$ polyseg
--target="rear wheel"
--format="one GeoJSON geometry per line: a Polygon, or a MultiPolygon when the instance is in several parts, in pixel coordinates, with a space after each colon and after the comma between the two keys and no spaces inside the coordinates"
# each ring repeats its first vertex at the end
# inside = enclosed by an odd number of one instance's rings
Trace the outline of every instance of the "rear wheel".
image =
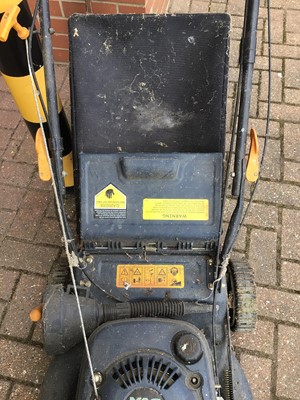
{"type": "Polygon", "coordinates": [[[247,261],[230,260],[228,268],[227,281],[228,286],[230,325],[232,331],[239,332],[252,332],[255,328],[257,316],[256,311],[256,288],[253,269],[250,266],[247,261]]]}

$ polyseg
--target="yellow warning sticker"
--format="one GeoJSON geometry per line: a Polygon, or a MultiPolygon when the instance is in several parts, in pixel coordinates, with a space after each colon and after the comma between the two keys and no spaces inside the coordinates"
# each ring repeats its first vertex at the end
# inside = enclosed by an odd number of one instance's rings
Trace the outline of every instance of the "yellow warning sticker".
{"type": "Polygon", "coordinates": [[[143,220],[166,220],[191,221],[205,221],[209,220],[209,199],[155,199],[147,198],[143,200],[143,220]]]}
{"type": "Polygon", "coordinates": [[[120,191],[117,187],[112,184],[109,184],[96,194],[94,200],[94,216],[97,218],[126,218],[126,195],[120,191]]]}
{"type": "Polygon", "coordinates": [[[175,264],[174,265],[132,264],[121,264],[117,265],[116,284],[117,288],[167,288],[184,288],[184,266],[175,264]]]}

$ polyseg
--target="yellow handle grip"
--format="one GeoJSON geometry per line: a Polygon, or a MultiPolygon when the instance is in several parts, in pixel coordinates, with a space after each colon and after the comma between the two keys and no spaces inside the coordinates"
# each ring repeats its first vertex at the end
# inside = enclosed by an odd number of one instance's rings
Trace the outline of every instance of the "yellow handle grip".
{"type": "Polygon", "coordinates": [[[18,23],[17,18],[20,12],[20,8],[16,5],[15,5],[5,12],[1,20],[0,25],[0,41],[5,42],[7,41],[10,32],[12,28],[15,29],[19,37],[20,38],[24,40],[28,38],[29,34],[29,30],[27,28],[23,27],[18,23]]]}

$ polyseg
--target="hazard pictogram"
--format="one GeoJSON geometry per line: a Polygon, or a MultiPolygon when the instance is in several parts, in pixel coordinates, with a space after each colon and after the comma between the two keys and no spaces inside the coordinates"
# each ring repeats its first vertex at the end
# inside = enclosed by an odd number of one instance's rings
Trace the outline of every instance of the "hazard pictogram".
{"type": "Polygon", "coordinates": [[[134,275],[141,275],[141,272],[137,267],[134,272],[134,275]]]}
{"type": "Polygon", "coordinates": [[[117,264],[116,279],[116,287],[128,290],[132,290],[140,288],[171,288],[175,289],[184,287],[184,265],[150,264],[117,264]]]}

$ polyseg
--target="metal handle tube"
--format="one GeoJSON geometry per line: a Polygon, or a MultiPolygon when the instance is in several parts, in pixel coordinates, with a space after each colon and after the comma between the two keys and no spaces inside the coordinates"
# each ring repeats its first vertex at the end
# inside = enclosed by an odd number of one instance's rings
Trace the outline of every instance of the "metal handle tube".
{"type": "Polygon", "coordinates": [[[241,97],[240,102],[236,145],[234,169],[234,175],[232,191],[232,196],[239,196],[241,187],[241,181],[245,178],[242,166],[245,157],[247,133],[248,131],[248,123],[250,108],[253,74],[256,50],[257,34],[257,28],[260,0],[246,0],[245,11],[244,31],[241,49],[241,67],[243,72],[242,81],[241,97]]]}
{"type": "Polygon", "coordinates": [[[40,20],[42,39],[42,49],[45,71],[46,89],[48,109],[48,122],[51,128],[52,134],[51,136],[52,140],[55,177],[59,194],[64,196],[65,190],[63,177],[62,146],[62,141],[60,131],[60,127],[58,111],[57,95],[53,55],[50,22],[50,13],[48,0],[41,0],[40,9],[40,20]]]}

